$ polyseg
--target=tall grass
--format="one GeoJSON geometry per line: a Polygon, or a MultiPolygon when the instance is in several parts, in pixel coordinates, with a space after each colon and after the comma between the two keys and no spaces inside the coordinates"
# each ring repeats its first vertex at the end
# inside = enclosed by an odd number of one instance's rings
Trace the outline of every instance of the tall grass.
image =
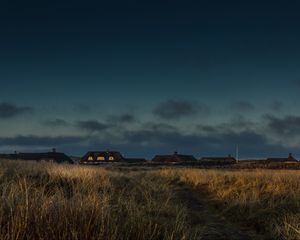
{"type": "Polygon", "coordinates": [[[22,239],[109,239],[193,239],[187,221],[187,217],[184,207],[177,203],[174,199],[168,183],[163,181],[163,178],[154,178],[152,174],[143,172],[126,172],[122,173],[93,167],[74,166],[3,161],[0,164],[0,195],[1,199],[0,210],[0,239],[9,239],[13,240],[22,239]]]}
{"type": "Polygon", "coordinates": [[[300,239],[300,172],[287,170],[266,170],[244,171],[200,170],[162,170],[160,174],[169,178],[176,178],[181,182],[191,185],[199,195],[204,195],[209,198],[211,203],[230,220],[244,224],[246,226],[254,228],[256,231],[271,239],[300,239]]]}
{"type": "MultiPolygon", "coordinates": [[[[54,164],[8,161],[0,161],[0,239],[8,240],[23,239],[98,239],[110,240],[130,239],[169,239],[213,239],[223,233],[222,227],[229,227],[229,232],[238,228],[239,233],[243,230],[243,226],[252,233],[253,229],[266,239],[300,239],[300,175],[298,171],[284,170],[255,170],[251,171],[239,170],[213,170],[179,169],[174,168],[151,170],[140,169],[112,168],[107,169],[98,167],[59,165],[54,164]],[[207,231],[205,224],[213,224],[212,220],[217,222],[211,228],[214,232],[207,231]],[[210,220],[205,222],[205,213],[210,220]],[[197,202],[196,196],[203,200],[197,202]],[[218,217],[223,220],[218,221],[218,217]]],[[[235,235],[235,239],[243,235],[235,235]]]]}

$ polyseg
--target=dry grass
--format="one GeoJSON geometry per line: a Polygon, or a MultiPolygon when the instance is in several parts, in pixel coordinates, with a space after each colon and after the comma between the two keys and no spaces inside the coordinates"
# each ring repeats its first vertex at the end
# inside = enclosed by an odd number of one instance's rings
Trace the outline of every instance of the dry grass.
{"type": "Polygon", "coordinates": [[[200,194],[204,194],[208,197],[209,195],[211,201],[219,211],[223,213],[229,220],[241,223],[246,226],[254,228],[258,232],[271,239],[300,239],[300,172],[287,170],[265,170],[243,171],[199,170],[171,170],[161,170],[161,175],[171,178],[177,178],[179,181],[192,186],[194,190],[200,194]]]}
{"type": "Polygon", "coordinates": [[[294,239],[300,239],[300,175],[298,171],[284,170],[255,170],[251,171],[239,170],[213,170],[179,169],[174,168],[153,170],[122,168],[108,168],[62,165],[9,161],[0,161],[0,192],[1,196],[0,213],[0,239],[122,239],[216,239],[216,236],[225,236],[217,239],[262,239],[294,239]]]}
{"type": "Polygon", "coordinates": [[[1,196],[0,215],[0,239],[127,239],[189,239],[193,238],[188,226],[184,207],[174,201],[173,196],[168,183],[163,181],[163,178],[154,178],[150,173],[138,172],[130,173],[126,172],[122,173],[96,168],[78,166],[54,165],[18,162],[2,161],[0,165],[0,192],[1,196]]]}

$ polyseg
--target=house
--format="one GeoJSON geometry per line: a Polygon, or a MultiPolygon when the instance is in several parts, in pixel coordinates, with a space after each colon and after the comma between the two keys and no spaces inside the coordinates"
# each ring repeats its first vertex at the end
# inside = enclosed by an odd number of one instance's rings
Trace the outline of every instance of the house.
{"type": "Polygon", "coordinates": [[[291,154],[290,152],[287,158],[267,158],[266,162],[268,163],[275,162],[299,162],[292,156],[292,152],[291,154]]]}
{"type": "Polygon", "coordinates": [[[67,163],[72,164],[74,163],[71,158],[66,155],[66,154],[58,152],[56,152],[56,148],[55,150],[54,148],[52,152],[38,153],[23,153],[5,154],[1,154],[0,157],[8,159],[19,160],[29,160],[43,162],[48,162],[63,163],[67,163]]]}
{"type": "Polygon", "coordinates": [[[152,162],[161,163],[175,163],[192,162],[196,162],[197,160],[194,156],[190,155],[185,155],[179,154],[176,152],[172,155],[156,155],[152,160],[152,162]]]}
{"type": "Polygon", "coordinates": [[[80,164],[94,164],[107,163],[111,162],[111,163],[115,162],[134,163],[141,162],[145,161],[145,159],[137,158],[127,158],[123,157],[121,153],[116,151],[88,151],[81,159],[80,164]]]}
{"type": "Polygon", "coordinates": [[[122,156],[120,152],[110,151],[89,151],[82,157],[80,163],[90,163],[109,162],[118,162],[123,161],[124,157],[122,156]]]}
{"type": "Polygon", "coordinates": [[[228,157],[202,157],[200,160],[201,163],[214,164],[233,164],[237,163],[237,160],[233,157],[230,155],[226,156],[228,157]]]}

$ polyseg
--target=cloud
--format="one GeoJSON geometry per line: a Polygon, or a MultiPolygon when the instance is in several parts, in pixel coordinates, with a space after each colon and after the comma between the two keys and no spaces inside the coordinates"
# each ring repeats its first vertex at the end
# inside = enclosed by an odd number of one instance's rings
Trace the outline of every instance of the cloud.
{"type": "Polygon", "coordinates": [[[287,148],[279,144],[275,144],[269,141],[269,140],[264,134],[252,129],[244,130],[237,132],[227,129],[222,129],[218,127],[210,126],[204,126],[206,132],[197,132],[185,134],[177,129],[170,130],[170,128],[164,129],[142,129],[134,131],[128,131],[124,133],[124,144],[131,146],[136,146],[136,149],[142,148],[146,149],[150,152],[159,153],[169,153],[176,150],[180,152],[194,154],[195,156],[214,155],[224,156],[230,153],[234,154],[236,145],[239,144],[241,151],[241,157],[259,157],[266,156],[271,153],[275,155],[279,153],[284,154],[289,151],[287,148]]]}
{"type": "Polygon", "coordinates": [[[76,124],[79,129],[90,132],[99,132],[105,130],[106,130],[112,127],[112,125],[110,124],[100,122],[96,120],[88,120],[86,121],[78,121],[76,124]]]}
{"type": "Polygon", "coordinates": [[[125,142],[133,144],[136,144],[152,146],[167,146],[171,148],[174,147],[180,149],[198,149],[198,151],[206,149],[217,149],[228,148],[228,146],[234,146],[239,143],[242,144],[251,144],[249,145],[263,144],[263,145],[267,143],[267,139],[261,134],[252,129],[243,129],[237,132],[232,128],[230,124],[222,124],[214,126],[208,125],[198,125],[198,129],[199,131],[191,133],[184,133],[177,128],[169,124],[153,123],[143,124],[140,129],[133,131],[125,131],[123,137],[125,142]]]}
{"type": "Polygon", "coordinates": [[[251,103],[247,101],[236,101],[238,102],[233,102],[231,105],[231,109],[232,109],[239,112],[247,112],[255,110],[255,106],[251,103]]]}
{"type": "Polygon", "coordinates": [[[58,136],[54,137],[46,136],[40,136],[30,135],[26,136],[20,135],[21,136],[11,137],[0,137],[0,143],[1,145],[14,146],[37,146],[50,147],[64,145],[68,145],[77,144],[83,141],[84,139],[83,137],[65,136],[58,136]]]}
{"type": "Polygon", "coordinates": [[[1,102],[3,103],[0,103],[0,119],[9,119],[14,118],[27,113],[31,113],[33,112],[33,108],[29,107],[20,107],[16,105],[9,103],[5,102],[1,102]]]}
{"type": "Polygon", "coordinates": [[[149,123],[144,123],[142,126],[143,129],[146,129],[154,131],[168,131],[166,132],[173,131],[177,131],[177,128],[169,124],[164,123],[148,122],[149,123]]]}
{"type": "Polygon", "coordinates": [[[265,118],[267,121],[267,126],[271,131],[272,132],[282,137],[297,137],[300,133],[300,116],[290,115],[280,118],[270,114],[265,116],[265,118]]]}
{"type": "Polygon", "coordinates": [[[228,139],[228,141],[245,144],[246,148],[250,148],[250,146],[256,147],[258,151],[268,151],[272,146],[276,146],[279,148],[274,150],[275,152],[279,150],[289,149],[294,151],[300,145],[300,116],[290,115],[283,117],[279,117],[269,114],[264,116],[262,120],[257,122],[253,122],[241,116],[234,117],[230,121],[215,125],[199,125],[195,128],[197,133],[208,136],[214,136],[220,138],[228,139]]]}
{"type": "Polygon", "coordinates": [[[253,127],[257,124],[246,118],[246,117],[239,114],[235,116],[234,116],[227,122],[220,124],[220,126],[219,127],[223,129],[238,130],[236,129],[242,130],[254,128],[253,127]]]}
{"type": "Polygon", "coordinates": [[[62,119],[50,119],[52,120],[47,120],[43,121],[43,124],[50,127],[59,127],[68,126],[69,124],[68,122],[62,119]]]}
{"type": "Polygon", "coordinates": [[[183,100],[168,100],[163,102],[159,103],[153,111],[154,115],[158,116],[159,118],[167,120],[178,119],[183,117],[187,117],[195,115],[201,112],[202,113],[207,114],[209,113],[209,109],[206,105],[202,104],[199,104],[191,101],[183,100]]]}
{"type": "Polygon", "coordinates": [[[137,143],[149,145],[152,144],[157,145],[164,144],[164,142],[167,142],[174,137],[178,137],[178,136],[179,131],[173,126],[166,124],[148,123],[143,125],[141,129],[136,130],[132,131],[125,131],[123,137],[125,141],[132,143],[137,143]]]}
{"type": "MultiPolygon", "coordinates": [[[[158,122],[152,122],[141,124],[134,129],[129,130],[125,128],[116,129],[114,125],[110,125],[96,121],[91,120],[78,122],[80,128],[86,131],[96,131],[96,134],[88,136],[58,136],[54,137],[44,136],[32,136],[0,137],[0,141],[1,149],[8,149],[7,146],[11,149],[15,150],[22,149],[40,149],[56,147],[62,151],[66,151],[75,154],[81,155],[85,152],[91,150],[99,150],[108,149],[122,151],[125,155],[129,154],[140,157],[152,158],[154,154],[172,153],[174,151],[191,154],[197,157],[208,155],[224,156],[230,153],[234,155],[235,147],[239,143],[241,157],[264,157],[268,155],[284,155],[288,152],[295,152],[297,149],[292,145],[275,142],[270,141],[267,131],[262,131],[248,126],[248,124],[241,124],[240,129],[230,125],[230,122],[234,122],[235,120],[216,125],[199,125],[198,131],[186,132],[172,125],[158,122]]],[[[276,118],[276,121],[281,121],[285,119],[276,118]]],[[[269,119],[266,123],[270,123],[269,119]]],[[[289,125],[292,122],[288,121],[289,125]]]]}
{"type": "Polygon", "coordinates": [[[130,113],[123,113],[125,114],[117,115],[113,115],[108,117],[108,121],[118,124],[126,124],[133,123],[137,122],[137,119],[135,115],[130,113]]]}
{"type": "Polygon", "coordinates": [[[221,133],[219,136],[219,137],[222,141],[224,144],[229,143],[234,144],[249,145],[249,146],[253,145],[257,146],[262,145],[266,145],[268,141],[265,135],[264,135],[253,130],[243,130],[245,131],[237,132],[233,132],[233,131],[221,133]]]}
{"type": "Polygon", "coordinates": [[[200,124],[196,126],[196,129],[200,132],[208,134],[212,134],[217,132],[218,130],[218,128],[214,126],[204,124],[200,124]]]}
{"type": "Polygon", "coordinates": [[[238,115],[232,117],[229,121],[214,125],[204,124],[200,124],[196,125],[196,130],[201,133],[208,134],[217,134],[221,132],[234,132],[243,131],[251,129],[255,129],[254,128],[257,124],[251,121],[243,116],[238,114],[238,115]]]}

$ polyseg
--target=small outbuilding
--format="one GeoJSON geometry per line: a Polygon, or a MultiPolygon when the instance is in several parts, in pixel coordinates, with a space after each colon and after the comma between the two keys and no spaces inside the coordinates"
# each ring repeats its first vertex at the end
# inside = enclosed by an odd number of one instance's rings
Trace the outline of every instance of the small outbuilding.
{"type": "Polygon", "coordinates": [[[230,155],[226,156],[228,157],[202,157],[200,160],[201,163],[214,164],[233,164],[237,163],[237,160],[233,157],[230,155]]]}
{"type": "Polygon", "coordinates": [[[161,163],[177,163],[192,162],[196,162],[197,160],[194,156],[190,155],[186,155],[178,154],[176,151],[174,154],[170,155],[156,155],[152,160],[152,162],[161,163]]]}
{"type": "Polygon", "coordinates": [[[293,157],[292,153],[289,153],[288,157],[286,158],[267,158],[266,162],[270,163],[273,162],[278,162],[276,163],[281,162],[299,162],[293,157]]]}

